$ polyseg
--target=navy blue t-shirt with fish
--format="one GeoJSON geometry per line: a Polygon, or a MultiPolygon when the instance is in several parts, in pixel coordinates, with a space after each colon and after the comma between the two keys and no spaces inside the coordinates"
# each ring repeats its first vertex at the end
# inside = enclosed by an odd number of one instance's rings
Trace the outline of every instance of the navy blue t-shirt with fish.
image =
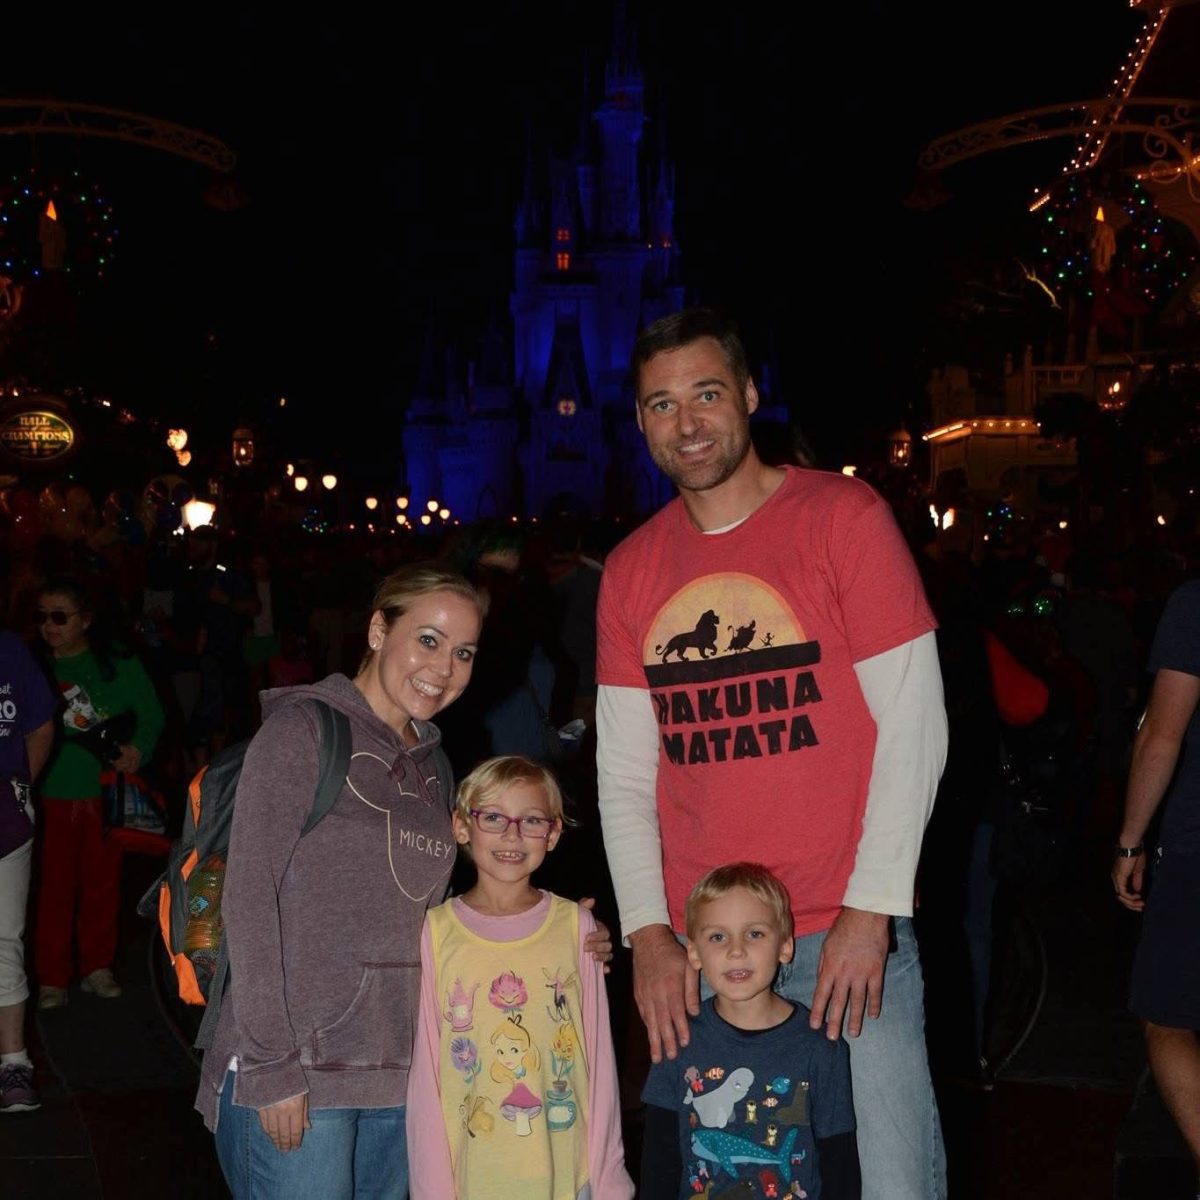
{"type": "Polygon", "coordinates": [[[808,1010],[800,1004],[782,1024],[766,1030],[740,1030],[720,1018],[711,999],[703,1003],[699,1016],[690,1021],[690,1044],[676,1058],[653,1065],[641,1097],[647,1104],[677,1112],[681,1159],[680,1197],[735,1195],[773,1200],[795,1197],[817,1200],[822,1195],[816,1141],[854,1131],[848,1046],[808,1027],[808,1010]]]}

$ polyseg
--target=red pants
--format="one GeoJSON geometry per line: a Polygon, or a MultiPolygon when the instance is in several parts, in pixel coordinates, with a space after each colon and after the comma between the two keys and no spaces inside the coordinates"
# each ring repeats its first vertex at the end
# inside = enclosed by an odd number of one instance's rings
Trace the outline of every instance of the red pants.
{"type": "Polygon", "coordinates": [[[73,923],[77,927],[79,975],[85,976],[96,970],[112,966],[116,950],[120,887],[121,852],[104,836],[100,799],[72,800],[42,797],[40,877],[35,932],[36,973],[40,984],[65,988],[73,976],[71,948],[73,923]]]}

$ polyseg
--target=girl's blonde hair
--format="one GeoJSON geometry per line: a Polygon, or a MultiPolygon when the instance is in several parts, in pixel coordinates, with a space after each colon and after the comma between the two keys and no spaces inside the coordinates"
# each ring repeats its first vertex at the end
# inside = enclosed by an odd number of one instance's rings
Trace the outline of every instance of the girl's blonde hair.
{"type": "MultiPolygon", "coordinates": [[[[440,592],[451,592],[472,603],[479,612],[481,620],[486,616],[489,598],[462,575],[435,562],[422,562],[404,566],[388,575],[377,588],[372,603],[371,614],[381,612],[387,629],[421,597],[440,592]]],[[[368,646],[360,663],[359,670],[363,670],[377,653],[368,646]]]]}
{"type": "Polygon", "coordinates": [[[561,790],[552,772],[543,765],[523,756],[506,755],[491,758],[477,765],[460,783],[457,795],[457,813],[464,822],[471,823],[470,810],[491,804],[514,785],[525,783],[541,787],[544,792],[551,817],[567,824],[561,790]]]}
{"type": "Polygon", "coordinates": [[[685,903],[685,928],[688,939],[694,940],[697,929],[699,911],[704,904],[719,899],[738,887],[742,887],[771,910],[777,927],[785,937],[792,938],[794,927],[790,898],[782,882],[766,867],[756,863],[740,862],[715,868],[703,877],[693,888],[685,903]]]}

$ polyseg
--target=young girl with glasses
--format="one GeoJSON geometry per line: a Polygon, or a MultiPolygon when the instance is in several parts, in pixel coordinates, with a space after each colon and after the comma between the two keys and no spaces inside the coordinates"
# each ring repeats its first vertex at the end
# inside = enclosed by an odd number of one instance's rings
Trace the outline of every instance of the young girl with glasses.
{"type": "Polygon", "coordinates": [[[477,873],[473,888],[427,913],[421,946],[421,998],[408,1097],[408,1142],[412,1200],[631,1200],[634,1188],[624,1166],[617,1081],[602,966],[584,951],[584,940],[595,924],[589,913],[572,902],[532,886],[531,876],[560,839],[564,822],[562,795],[551,771],[527,758],[507,755],[485,761],[462,781],[453,818],[454,839],[469,852],[477,873]]]}

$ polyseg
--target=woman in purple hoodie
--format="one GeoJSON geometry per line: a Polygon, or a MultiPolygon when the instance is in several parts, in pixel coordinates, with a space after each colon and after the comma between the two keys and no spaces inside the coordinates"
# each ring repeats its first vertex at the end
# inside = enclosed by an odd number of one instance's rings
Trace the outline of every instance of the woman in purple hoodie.
{"type": "Polygon", "coordinates": [[[425,910],[444,898],[455,854],[450,775],[433,717],[459,696],[470,680],[486,599],[464,579],[434,564],[418,564],[389,575],[375,595],[364,657],[353,680],[337,673],[315,684],[266,692],[262,697],[264,724],[247,751],[239,786],[222,904],[229,950],[231,983],[204,1066],[197,1107],[214,1133],[222,1169],[235,1197],[404,1197],[407,1193],[404,1105],[419,992],[419,944],[425,910]],[[321,699],[350,718],[352,759],[342,791],[326,817],[301,839],[318,772],[318,724],[309,699],[321,699]]]}

